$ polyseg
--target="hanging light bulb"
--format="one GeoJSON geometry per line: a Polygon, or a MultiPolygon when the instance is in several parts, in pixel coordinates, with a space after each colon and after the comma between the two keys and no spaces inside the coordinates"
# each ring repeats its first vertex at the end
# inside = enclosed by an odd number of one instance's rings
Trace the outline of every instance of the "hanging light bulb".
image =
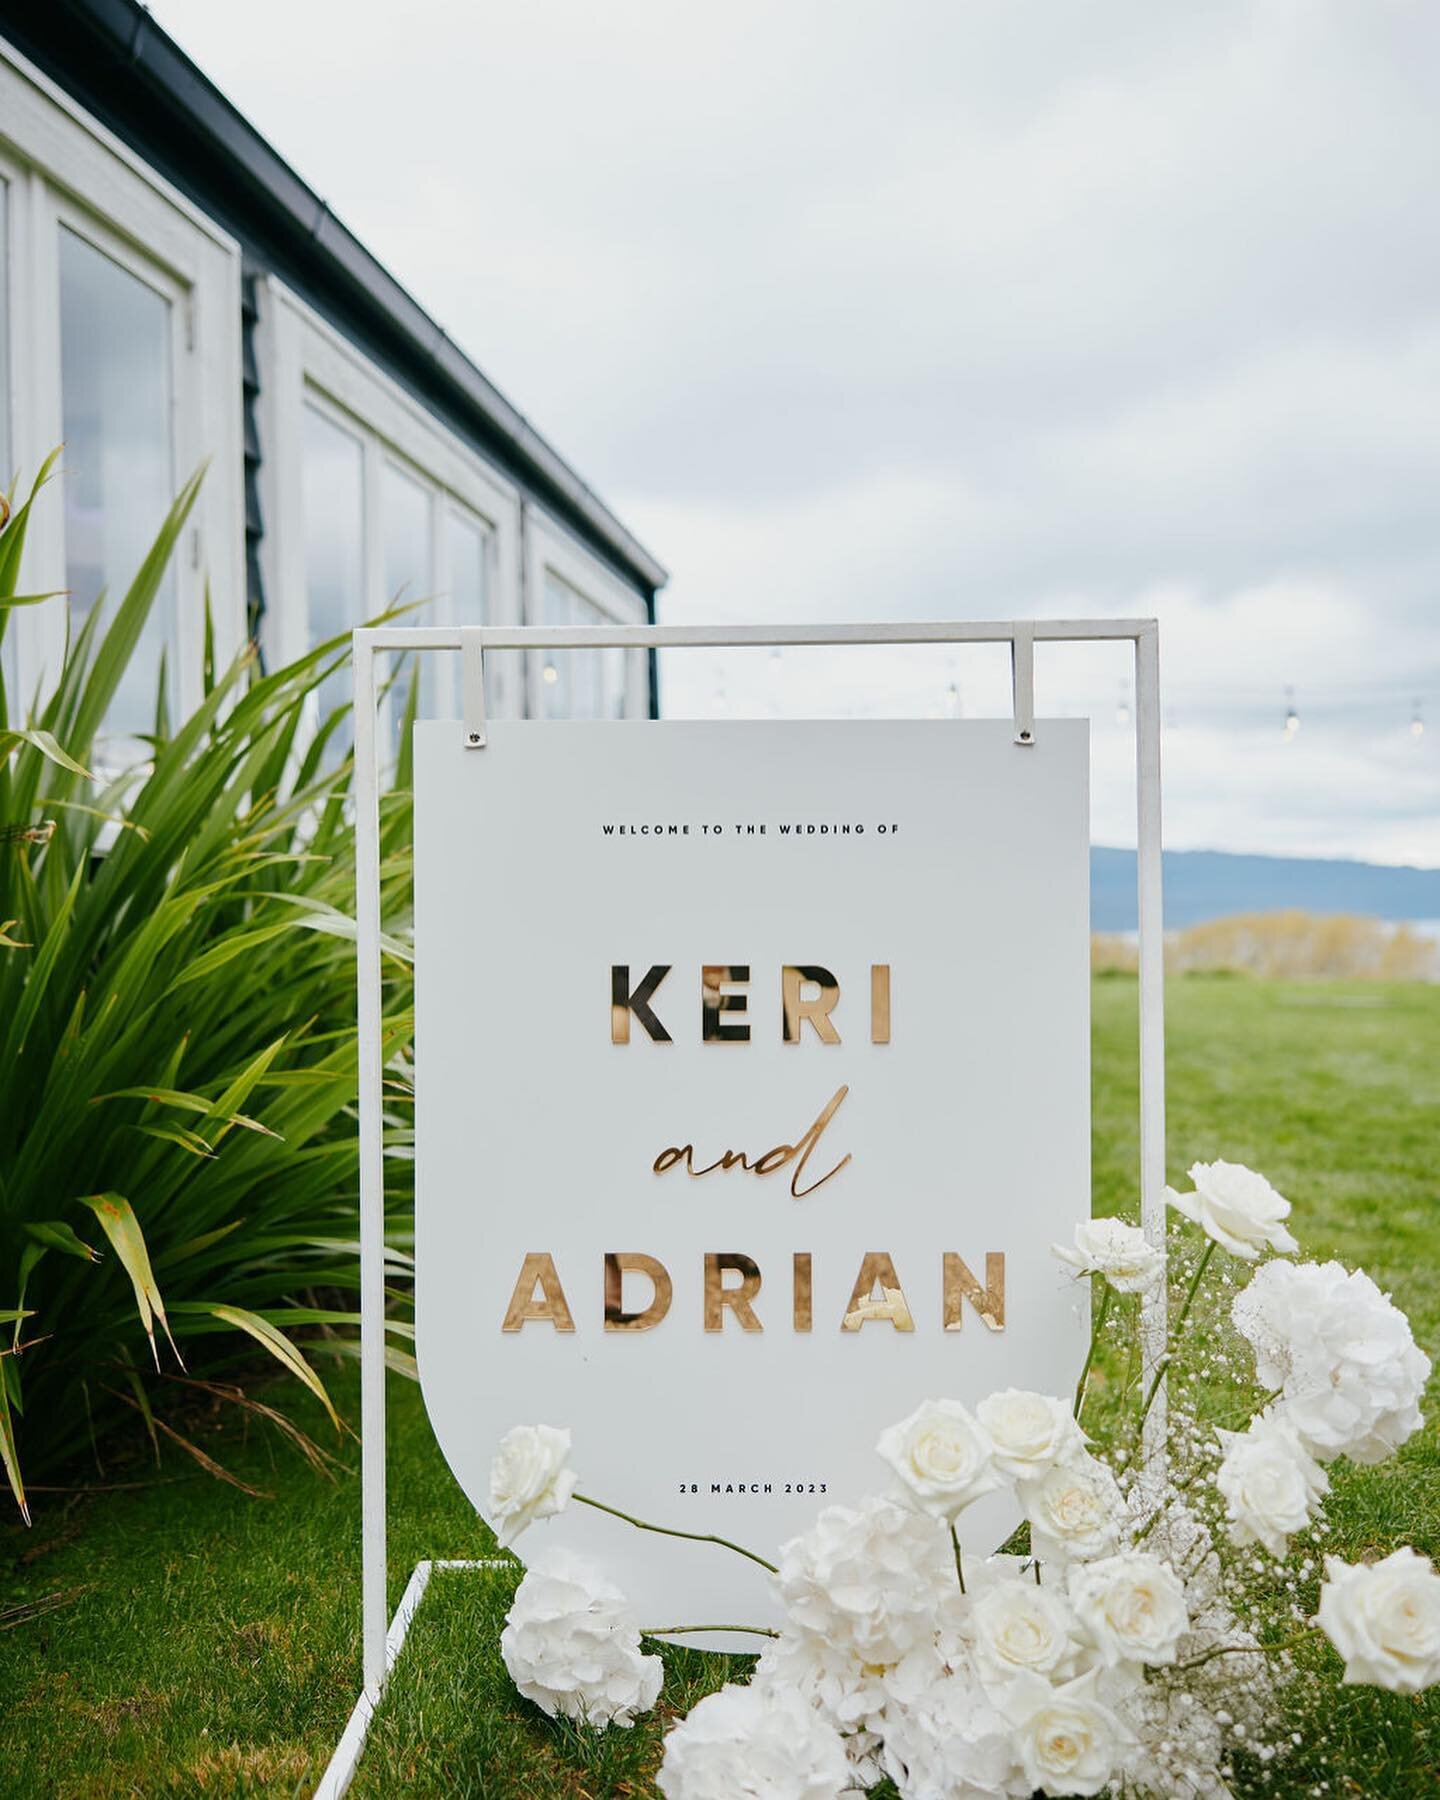
{"type": "Polygon", "coordinates": [[[554,685],[558,680],[558,670],[554,664],[546,663],[543,669],[543,680],[548,685],[554,685]]]}
{"type": "Polygon", "coordinates": [[[1300,729],[1300,720],[1295,704],[1293,687],[1287,686],[1285,690],[1286,698],[1286,712],[1283,730],[1287,741],[1293,739],[1300,729]]]}
{"type": "Polygon", "coordinates": [[[1116,726],[1125,727],[1131,723],[1131,715],[1129,689],[1128,683],[1121,681],[1119,689],[1119,694],[1116,712],[1116,726]]]}
{"type": "Polygon", "coordinates": [[[1410,726],[1411,736],[1418,739],[1424,735],[1423,700],[1418,696],[1414,701],[1410,726]]]}

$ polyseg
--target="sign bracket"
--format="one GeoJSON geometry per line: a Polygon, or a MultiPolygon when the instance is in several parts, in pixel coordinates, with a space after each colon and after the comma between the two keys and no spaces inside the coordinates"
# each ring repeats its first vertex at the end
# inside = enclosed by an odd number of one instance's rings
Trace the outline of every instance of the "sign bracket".
{"type": "Polygon", "coordinates": [[[483,648],[483,627],[460,627],[462,675],[463,741],[468,749],[484,748],[487,742],[483,648]]]}
{"type": "MultiPolygon", "coordinates": [[[[381,1696],[396,1646],[387,1654],[387,1548],[385,1458],[385,1270],[382,1111],[381,958],[377,653],[461,651],[464,746],[481,750],[487,743],[483,653],[488,650],[625,649],[1010,644],[1016,745],[1034,745],[1033,655],[1036,642],[1128,641],[1134,645],[1138,910],[1141,1224],[1149,1241],[1163,1251],[1165,1231],[1165,1134],[1159,661],[1156,619],[1079,619],[1075,620],[960,621],[842,625],[536,627],[532,626],[365,627],[353,631],[360,1225],[361,1264],[362,1588],[363,1688],[354,1714],[362,1725],[341,1744],[322,1785],[328,1800],[338,1800],[354,1771],[370,1715],[381,1696]]],[[[1143,1298],[1141,1324],[1142,1367],[1147,1377],[1162,1370],[1167,1338],[1167,1300],[1163,1286],[1143,1298]]],[[[1163,1484],[1166,1402],[1163,1374],[1143,1431],[1143,1474],[1148,1483],[1163,1484]]]]}

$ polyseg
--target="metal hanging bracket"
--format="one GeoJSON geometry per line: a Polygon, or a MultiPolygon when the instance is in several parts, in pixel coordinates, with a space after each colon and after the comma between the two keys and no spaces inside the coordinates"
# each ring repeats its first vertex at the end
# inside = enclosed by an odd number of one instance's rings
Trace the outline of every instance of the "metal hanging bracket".
{"type": "Polygon", "coordinates": [[[1032,623],[1015,623],[1012,639],[1012,682],[1014,717],[1014,740],[1017,745],[1032,746],[1035,741],[1034,718],[1034,627],[1032,623]]]}
{"type": "Polygon", "coordinates": [[[483,627],[460,627],[462,674],[463,741],[466,749],[484,748],[487,743],[483,651],[483,627]]]}

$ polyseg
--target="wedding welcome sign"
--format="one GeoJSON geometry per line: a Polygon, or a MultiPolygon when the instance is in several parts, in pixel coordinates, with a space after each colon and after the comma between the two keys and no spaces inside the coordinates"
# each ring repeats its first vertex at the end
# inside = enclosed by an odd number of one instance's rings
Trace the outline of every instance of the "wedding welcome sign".
{"type": "MultiPolygon", "coordinates": [[[[517,1422],[570,1426],[580,1490],[643,1520],[738,1541],[769,1558],[828,1501],[852,1502],[887,1485],[875,1438],[927,1396],[972,1401],[1005,1386],[1067,1392],[1088,1341],[1082,1301],[1048,1252],[1089,1210],[1088,727],[1043,720],[1023,748],[1007,722],[493,723],[485,749],[467,751],[453,722],[422,723],[416,731],[417,1157],[417,1348],[425,1401],[444,1455],[482,1515],[496,1441],[517,1422]]],[[[721,1549],[636,1532],[575,1505],[526,1536],[523,1555],[558,1542],[590,1555],[626,1590],[642,1626],[774,1620],[763,1571],[721,1549]]],[[[985,1500],[966,1513],[966,1536],[987,1553],[1015,1522],[985,1500]]]]}

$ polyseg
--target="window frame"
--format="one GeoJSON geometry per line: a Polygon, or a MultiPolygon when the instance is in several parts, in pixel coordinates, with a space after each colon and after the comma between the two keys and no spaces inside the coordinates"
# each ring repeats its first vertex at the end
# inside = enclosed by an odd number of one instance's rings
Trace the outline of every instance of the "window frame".
{"type": "MultiPolygon", "coordinates": [[[[452,623],[453,589],[446,521],[455,510],[480,528],[485,549],[486,597],[490,624],[518,623],[519,491],[277,278],[269,275],[260,284],[262,505],[266,528],[261,558],[266,587],[265,643],[273,661],[290,661],[310,647],[303,504],[303,408],[308,405],[360,440],[362,455],[362,590],[357,626],[383,611],[393,597],[385,591],[382,487],[387,463],[425,490],[429,499],[429,555],[433,592],[432,597],[436,623],[452,623]]],[[[522,684],[500,664],[488,684],[496,717],[521,711],[522,684]]],[[[435,690],[439,703],[459,706],[454,670],[438,670],[435,690]]]]}
{"type": "MultiPolygon", "coordinates": [[[[61,439],[63,407],[60,352],[59,231],[64,225],[171,302],[171,455],[176,490],[206,457],[210,465],[184,538],[175,551],[176,605],[171,701],[176,718],[199,704],[203,680],[204,611],[208,587],[220,653],[231,656],[243,646],[246,631],[241,324],[241,254],[239,244],[8,45],[0,40],[0,173],[7,181],[11,461],[27,481],[61,439]]],[[[16,679],[27,700],[57,672],[66,637],[67,603],[60,599],[26,610],[12,621],[16,679]]],[[[32,515],[22,579],[32,590],[65,588],[64,507],[51,495],[32,515]]]]}
{"type": "MultiPolygon", "coordinates": [[[[624,625],[648,623],[648,611],[643,598],[591,554],[560,525],[531,502],[525,506],[526,567],[526,623],[538,626],[545,624],[545,578],[550,573],[608,619],[624,625]]],[[[626,720],[649,717],[649,653],[641,649],[625,651],[625,701],[622,717],[626,720]]],[[[527,660],[527,711],[532,718],[545,718],[542,653],[529,653],[527,660]]],[[[574,655],[562,650],[556,655],[574,655]]]]}

